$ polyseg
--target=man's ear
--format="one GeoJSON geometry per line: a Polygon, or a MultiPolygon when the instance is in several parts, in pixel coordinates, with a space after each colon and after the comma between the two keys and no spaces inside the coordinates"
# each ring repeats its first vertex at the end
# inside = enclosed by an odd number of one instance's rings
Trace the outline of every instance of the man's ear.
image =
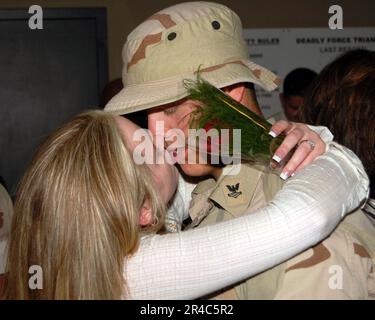
{"type": "Polygon", "coordinates": [[[225,92],[235,100],[238,102],[242,102],[244,95],[245,89],[245,85],[241,83],[242,84],[239,84],[234,86],[230,86],[223,90],[225,91],[225,92]]]}
{"type": "Polygon", "coordinates": [[[247,88],[245,84],[244,83],[241,83],[234,85],[223,89],[225,93],[226,93],[232,97],[233,99],[247,107],[250,110],[261,116],[263,116],[262,112],[257,101],[256,95],[254,89],[247,88]]]}
{"type": "Polygon", "coordinates": [[[139,225],[144,226],[150,225],[152,220],[152,211],[149,200],[146,200],[141,209],[141,211],[139,217],[139,225]]]}

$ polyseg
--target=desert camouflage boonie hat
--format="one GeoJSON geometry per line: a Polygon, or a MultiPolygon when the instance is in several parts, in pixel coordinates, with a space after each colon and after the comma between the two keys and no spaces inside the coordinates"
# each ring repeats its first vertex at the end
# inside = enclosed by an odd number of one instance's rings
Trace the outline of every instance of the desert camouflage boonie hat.
{"type": "Polygon", "coordinates": [[[241,22],[238,15],[224,5],[208,2],[188,2],[172,6],[158,12],[150,17],[131,32],[123,48],[122,56],[123,60],[123,68],[122,77],[124,85],[124,89],[111,99],[104,110],[117,114],[124,114],[147,109],[179,100],[187,96],[182,80],[195,78],[198,68],[203,78],[219,88],[241,82],[249,82],[254,83],[269,91],[273,90],[278,86],[280,81],[275,74],[249,60],[249,53],[244,40],[241,22]]]}

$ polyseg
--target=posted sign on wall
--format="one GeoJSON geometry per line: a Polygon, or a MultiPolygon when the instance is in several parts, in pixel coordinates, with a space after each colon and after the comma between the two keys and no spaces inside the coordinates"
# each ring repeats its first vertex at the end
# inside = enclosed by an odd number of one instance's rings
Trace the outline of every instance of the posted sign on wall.
{"type": "MultiPolygon", "coordinates": [[[[291,71],[296,68],[303,67],[309,68],[319,73],[322,68],[338,56],[347,51],[356,48],[362,48],[375,51],[375,28],[345,28],[342,30],[331,30],[327,28],[297,28],[293,29],[244,29],[244,36],[248,46],[251,60],[273,71],[282,79],[291,71]]],[[[278,94],[281,89],[271,93],[265,91],[257,88],[257,95],[264,114],[267,118],[281,110],[278,94]]]]}

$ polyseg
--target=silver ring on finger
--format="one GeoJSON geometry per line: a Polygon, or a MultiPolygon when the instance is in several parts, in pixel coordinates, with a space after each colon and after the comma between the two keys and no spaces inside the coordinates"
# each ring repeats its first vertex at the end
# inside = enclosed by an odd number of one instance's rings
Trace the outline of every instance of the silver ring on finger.
{"type": "Polygon", "coordinates": [[[306,139],[301,141],[297,144],[300,145],[303,143],[308,143],[309,146],[311,151],[313,151],[314,150],[316,145],[315,142],[306,139]]]}

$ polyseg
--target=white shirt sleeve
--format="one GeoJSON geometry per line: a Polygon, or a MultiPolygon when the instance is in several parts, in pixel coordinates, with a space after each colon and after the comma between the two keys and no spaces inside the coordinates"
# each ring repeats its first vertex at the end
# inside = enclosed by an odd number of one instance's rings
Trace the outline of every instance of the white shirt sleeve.
{"type": "Polygon", "coordinates": [[[141,239],[139,250],[130,258],[125,261],[124,275],[129,292],[123,295],[129,299],[192,299],[200,297],[247,278],[282,262],[322,240],[332,231],[346,213],[355,209],[368,196],[369,186],[368,178],[359,159],[349,150],[331,142],[328,150],[324,155],[319,157],[310,165],[288,180],[283,188],[267,206],[251,214],[214,225],[179,233],[149,236],[141,239]]]}

